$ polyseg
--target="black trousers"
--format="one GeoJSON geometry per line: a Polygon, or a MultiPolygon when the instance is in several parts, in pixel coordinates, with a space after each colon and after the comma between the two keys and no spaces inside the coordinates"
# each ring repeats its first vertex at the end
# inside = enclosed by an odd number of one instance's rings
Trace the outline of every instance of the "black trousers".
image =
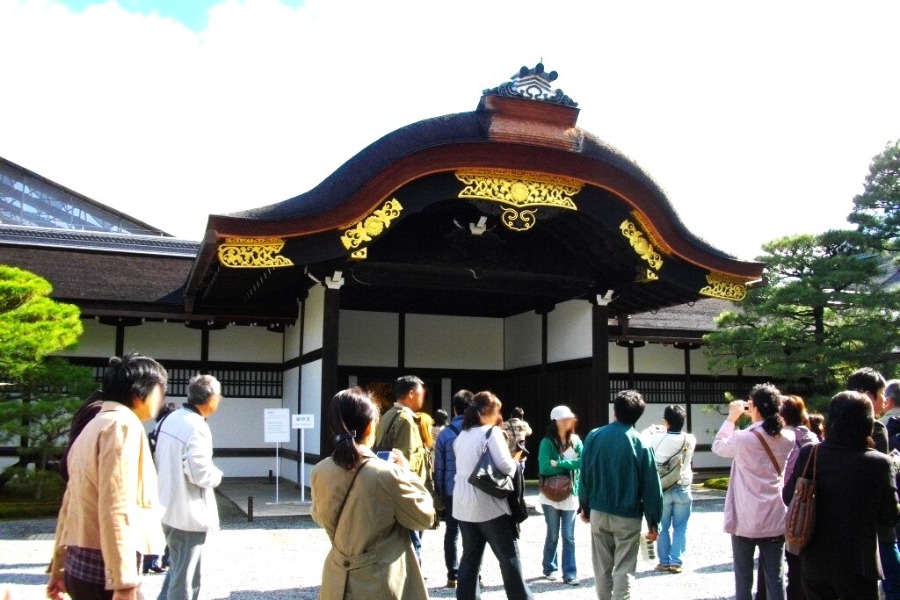
{"type": "Polygon", "coordinates": [[[875,600],[879,599],[878,588],[878,580],[866,578],[860,575],[819,567],[812,561],[803,562],[802,581],[807,600],[875,600]]]}
{"type": "Polygon", "coordinates": [[[66,572],[64,579],[68,594],[72,600],[111,600],[113,594],[113,590],[106,590],[104,584],[92,583],[70,575],[66,572]]]}

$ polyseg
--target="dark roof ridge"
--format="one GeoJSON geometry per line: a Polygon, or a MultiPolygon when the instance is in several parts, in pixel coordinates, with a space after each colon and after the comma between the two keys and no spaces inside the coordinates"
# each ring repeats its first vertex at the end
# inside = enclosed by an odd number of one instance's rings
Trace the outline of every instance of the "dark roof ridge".
{"type": "Polygon", "coordinates": [[[172,255],[192,258],[196,256],[201,242],[181,239],[159,235],[155,236],[76,230],[67,230],[0,224],[0,243],[14,245],[62,247],[123,253],[136,253],[154,255],[172,255]]]}

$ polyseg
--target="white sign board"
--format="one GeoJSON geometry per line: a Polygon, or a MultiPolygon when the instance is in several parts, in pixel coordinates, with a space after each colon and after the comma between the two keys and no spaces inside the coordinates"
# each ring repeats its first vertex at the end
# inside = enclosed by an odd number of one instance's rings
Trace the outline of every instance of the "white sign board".
{"type": "Polygon", "coordinates": [[[281,443],[290,441],[290,410],[286,408],[284,409],[264,409],[264,443],[281,443]]]}
{"type": "Polygon", "coordinates": [[[294,414],[292,417],[292,429],[312,429],[315,427],[314,422],[314,414],[294,414]]]}

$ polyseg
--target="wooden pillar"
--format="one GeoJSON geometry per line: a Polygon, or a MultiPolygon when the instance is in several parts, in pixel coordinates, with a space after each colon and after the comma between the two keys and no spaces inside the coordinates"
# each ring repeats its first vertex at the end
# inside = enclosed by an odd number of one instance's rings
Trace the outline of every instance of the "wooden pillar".
{"type": "Polygon", "coordinates": [[[549,329],[548,324],[548,313],[544,311],[541,315],[541,359],[540,382],[541,400],[544,404],[545,409],[547,401],[550,397],[549,392],[549,386],[547,374],[548,346],[549,329]]]}
{"type": "Polygon", "coordinates": [[[610,386],[609,371],[609,329],[608,325],[609,311],[608,306],[610,294],[605,297],[597,296],[597,301],[592,308],[592,366],[591,391],[588,406],[587,431],[609,423],[609,390],[610,386]]]}
{"type": "Polygon", "coordinates": [[[209,366],[208,364],[209,360],[210,338],[210,330],[209,326],[204,326],[201,330],[201,349],[200,356],[201,366],[200,370],[201,374],[209,374],[209,366]]]}
{"type": "Polygon", "coordinates": [[[125,332],[125,326],[120,323],[116,325],[115,346],[115,356],[122,357],[124,354],[125,332]]]}
{"type": "MultiPolygon", "coordinates": [[[[321,401],[321,413],[323,422],[327,417],[329,404],[333,396],[339,391],[338,365],[339,322],[340,300],[340,288],[327,287],[324,293],[322,349],[322,378],[321,401]]],[[[326,422],[322,428],[323,434],[320,440],[320,456],[329,456],[333,450],[333,434],[329,429],[326,422]]]]}
{"type": "Polygon", "coordinates": [[[684,397],[686,416],[686,432],[692,432],[692,388],[690,351],[700,348],[700,343],[676,343],[674,348],[682,349],[684,357],[684,397]]]}

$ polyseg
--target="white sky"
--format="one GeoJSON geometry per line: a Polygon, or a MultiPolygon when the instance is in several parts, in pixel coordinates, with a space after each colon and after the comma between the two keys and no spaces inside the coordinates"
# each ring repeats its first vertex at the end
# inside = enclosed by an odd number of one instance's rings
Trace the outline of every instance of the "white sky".
{"type": "Polygon", "coordinates": [[[295,10],[272,0],[225,1],[211,9],[207,28],[196,32],[172,19],[130,13],[111,2],[76,13],[51,0],[0,0],[1,156],[83,194],[183,238],[201,239],[208,216],[271,204],[307,191],[365,146],[397,128],[425,118],[475,109],[483,89],[504,83],[520,67],[542,62],[560,75],[555,84],[580,104],[579,125],[630,156],[663,188],[687,227],[719,249],[748,260],[760,254],[760,244],[781,236],[844,227],[872,157],[900,135],[900,82],[897,50],[900,2],[679,1],[645,2],[490,1],[427,2],[312,0],[295,10]]]}

